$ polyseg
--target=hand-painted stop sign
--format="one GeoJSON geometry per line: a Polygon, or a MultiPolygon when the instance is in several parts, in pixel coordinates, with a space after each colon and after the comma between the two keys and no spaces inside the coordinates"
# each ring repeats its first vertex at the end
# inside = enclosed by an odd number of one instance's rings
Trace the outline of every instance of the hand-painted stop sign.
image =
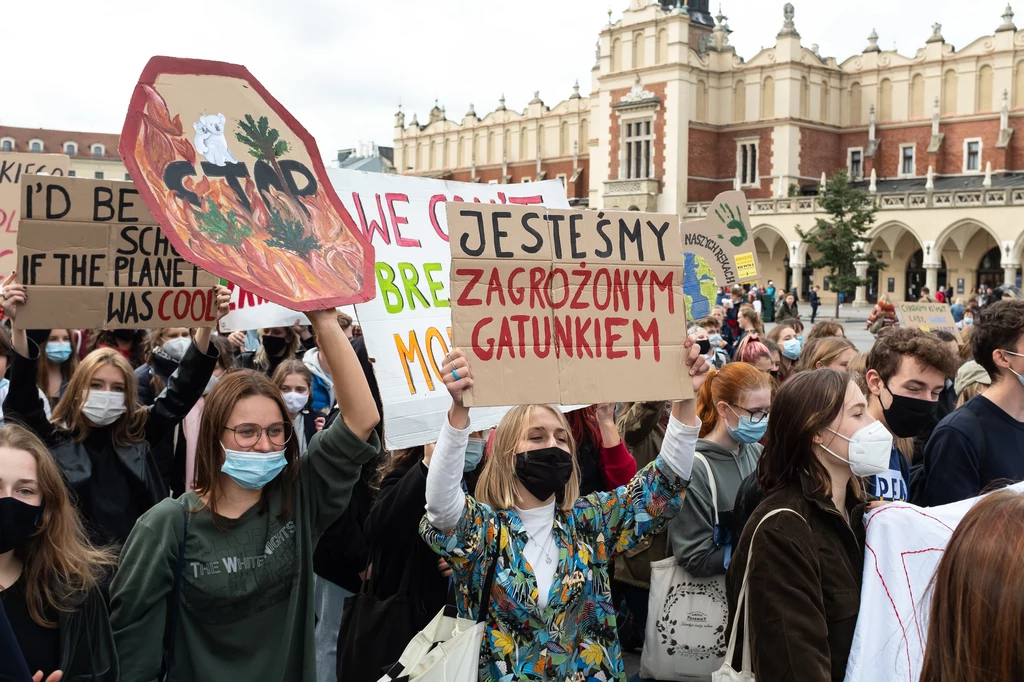
{"type": "Polygon", "coordinates": [[[314,140],[295,118],[241,65],[155,56],[146,66],[133,95],[120,140],[119,151],[148,208],[183,258],[256,294],[288,308],[305,311],[328,308],[371,300],[375,294],[373,249],[341,203],[329,181],[314,140]]]}

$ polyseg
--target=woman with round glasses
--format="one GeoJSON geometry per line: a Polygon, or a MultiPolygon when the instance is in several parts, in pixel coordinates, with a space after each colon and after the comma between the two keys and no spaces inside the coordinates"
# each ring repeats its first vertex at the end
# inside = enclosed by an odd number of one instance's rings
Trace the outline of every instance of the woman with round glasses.
{"type": "Polygon", "coordinates": [[[679,514],[669,523],[669,542],[676,560],[694,577],[707,577],[725,574],[729,565],[735,538],[731,537],[733,503],[742,481],[756,469],[762,448],[759,443],[767,429],[772,396],[772,384],[770,376],[748,363],[734,362],[709,373],[697,396],[697,411],[701,421],[701,432],[695,451],[703,456],[704,462],[694,463],[690,485],[679,514]],[[716,488],[718,526],[710,484],[713,476],[716,488]]]}
{"type": "Polygon", "coordinates": [[[308,313],[333,377],[341,417],[311,439],[302,457],[280,389],[262,373],[244,369],[225,374],[206,398],[196,455],[195,489],[176,500],[167,498],[140,518],[125,546],[111,594],[111,617],[123,679],[210,680],[244,679],[307,680],[315,678],[312,552],[321,534],[346,508],[363,463],[375,456],[380,444],[374,428],[380,417],[358,360],[332,309],[308,313]]]}

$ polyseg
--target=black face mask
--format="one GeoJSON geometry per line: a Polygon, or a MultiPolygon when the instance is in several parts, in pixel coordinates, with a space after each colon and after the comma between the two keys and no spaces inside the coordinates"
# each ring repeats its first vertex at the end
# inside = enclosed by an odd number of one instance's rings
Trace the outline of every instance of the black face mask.
{"type": "Polygon", "coordinates": [[[287,345],[287,340],[281,337],[267,336],[263,336],[262,343],[264,348],[268,356],[276,358],[282,355],[286,349],[287,345]]]}
{"type": "Polygon", "coordinates": [[[573,470],[573,458],[569,452],[556,446],[516,454],[515,474],[527,491],[539,500],[545,501],[555,494],[557,502],[562,502],[565,488],[571,477],[573,470]]]}
{"type": "Polygon", "coordinates": [[[30,505],[11,497],[0,498],[0,555],[12,550],[19,549],[38,527],[43,507],[30,505]]]}
{"type": "Polygon", "coordinates": [[[890,408],[883,408],[883,414],[890,431],[898,438],[918,437],[929,425],[934,424],[938,403],[894,394],[887,385],[882,384],[890,394],[892,401],[890,408]]]}
{"type": "Polygon", "coordinates": [[[119,339],[125,341],[133,341],[136,335],[136,331],[131,329],[118,329],[113,331],[114,336],[119,339]]]}

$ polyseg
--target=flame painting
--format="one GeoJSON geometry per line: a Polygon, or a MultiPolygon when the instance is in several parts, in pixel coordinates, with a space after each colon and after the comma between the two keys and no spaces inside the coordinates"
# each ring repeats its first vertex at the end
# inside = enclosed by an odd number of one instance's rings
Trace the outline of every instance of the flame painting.
{"type": "Polygon", "coordinates": [[[134,92],[118,149],[145,203],[179,253],[189,261],[256,294],[288,308],[305,311],[362,302],[374,298],[373,250],[332,188],[313,138],[255,79],[244,67],[220,62],[154,57],[147,65],[134,92]]]}

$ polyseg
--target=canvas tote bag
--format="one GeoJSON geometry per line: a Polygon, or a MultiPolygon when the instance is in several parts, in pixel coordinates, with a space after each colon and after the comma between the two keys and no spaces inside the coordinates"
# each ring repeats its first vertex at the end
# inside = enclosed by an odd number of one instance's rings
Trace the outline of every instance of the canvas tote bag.
{"type": "MultiPolygon", "coordinates": [[[[648,619],[641,662],[641,677],[671,682],[710,681],[712,673],[720,668],[725,656],[725,631],[729,621],[724,576],[694,577],[679,565],[669,547],[668,558],[651,563],[648,619]]],[[[699,452],[694,455],[706,469],[711,493],[715,532],[717,537],[719,523],[717,487],[713,472],[705,457],[699,452]]]]}
{"type": "Polygon", "coordinates": [[[489,611],[491,590],[500,552],[502,523],[500,516],[496,516],[498,533],[492,560],[483,586],[477,622],[457,617],[453,604],[446,605],[423,630],[416,634],[407,646],[398,661],[378,682],[477,682],[482,641],[486,628],[486,618],[489,611]]]}
{"type": "Polygon", "coordinates": [[[744,576],[736,606],[737,612],[742,611],[744,620],[744,637],[742,655],[742,672],[736,672],[731,665],[734,657],[737,634],[738,618],[734,618],[729,640],[725,661],[719,670],[712,675],[712,682],[756,682],[751,666],[750,637],[750,622],[749,609],[745,608],[748,583],[749,567],[757,531],[768,518],[778,513],[785,512],[791,512],[803,518],[797,511],[787,508],[780,508],[768,512],[758,524],[751,539],[750,547],[744,572],[744,576]]]}

